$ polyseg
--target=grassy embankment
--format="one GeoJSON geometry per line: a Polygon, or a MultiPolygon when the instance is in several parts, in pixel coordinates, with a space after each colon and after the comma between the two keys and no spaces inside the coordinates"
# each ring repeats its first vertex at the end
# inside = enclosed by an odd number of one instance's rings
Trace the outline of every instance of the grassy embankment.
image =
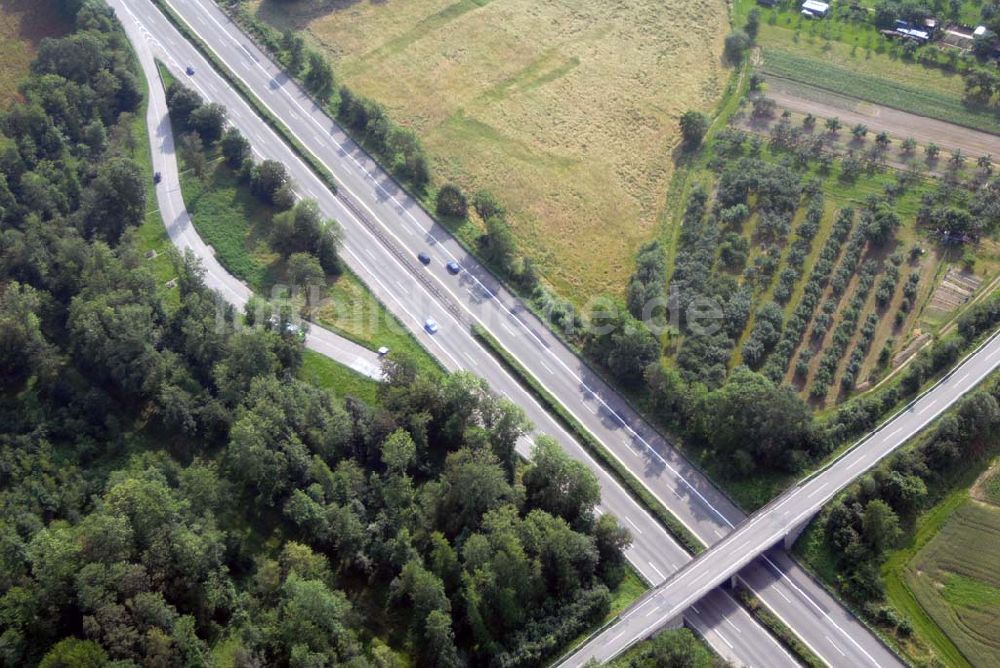
{"type": "MultiPolygon", "coordinates": [[[[249,189],[220,157],[217,148],[207,151],[208,167],[201,178],[180,161],[182,190],[186,206],[200,235],[213,248],[220,263],[234,275],[244,281],[258,294],[267,295],[284,274],[284,262],[268,245],[269,227],[274,211],[250,193],[249,189]]],[[[314,318],[318,324],[371,349],[382,346],[411,355],[424,370],[438,370],[437,364],[398,321],[382,305],[353,273],[346,270],[339,276],[329,278],[326,299],[315,311],[314,318]]],[[[328,378],[341,366],[335,364],[324,369],[316,368],[321,356],[308,355],[305,362],[313,378],[328,378]]],[[[166,86],[171,80],[170,75],[161,65],[160,72],[166,86]]],[[[345,376],[351,386],[364,386],[363,381],[345,376]]],[[[357,375],[345,368],[343,374],[357,375]]],[[[368,388],[365,392],[370,395],[374,389],[368,388]]],[[[175,127],[175,138],[181,134],[175,127]]]]}
{"type": "MultiPolygon", "coordinates": [[[[610,14],[600,2],[554,3],[421,0],[398,6],[374,3],[335,5],[248,3],[248,10],[277,28],[293,27],[329,55],[339,76],[352,90],[385,104],[391,118],[415,130],[429,152],[437,184],[453,180],[467,190],[490,189],[507,205],[520,248],[539,263],[542,272],[560,294],[580,305],[596,293],[622,293],[636,248],[655,234],[664,194],[674,169],[671,152],[678,140],[677,117],[688,108],[711,109],[725,87],[727,76],[719,61],[703,54],[720,52],[726,25],[725,5],[714,0],[702,0],[677,12],[649,0],[631,0],[610,14]]],[[[475,222],[455,231],[467,243],[478,234],[475,222]]]]}

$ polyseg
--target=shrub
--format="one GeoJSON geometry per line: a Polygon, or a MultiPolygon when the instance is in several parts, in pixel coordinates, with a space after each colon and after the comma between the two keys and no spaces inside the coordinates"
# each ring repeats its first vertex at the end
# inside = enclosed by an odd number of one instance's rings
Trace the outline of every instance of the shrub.
{"type": "Polygon", "coordinates": [[[466,217],[468,212],[468,206],[466,198],[462,192],[456,185],[450,184],[445,184],[438,192],[436,200],[436,210],[438,214],[442,216],[462,219],[466,217]]]}

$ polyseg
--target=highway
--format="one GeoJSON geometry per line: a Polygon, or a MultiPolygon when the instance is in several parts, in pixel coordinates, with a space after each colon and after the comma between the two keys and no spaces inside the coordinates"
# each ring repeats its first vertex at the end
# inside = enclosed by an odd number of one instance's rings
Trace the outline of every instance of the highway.
{"type": "MultiPolygon", "coordinates": [[[[149,95],[146,117],[151,147],[153,169],[161,175],[161,180],[155,189],[158,207],[169,237],[174,246],[182,251],[189,249],[199,258],[205,271],[204,279],[207,286],[216,291],[229,303],[241,311],[253,293],[243,282],[227,272],[217,260],[211,248],[204,243],[193,224],[182,197],[173,135],[167,109],[165,96],[148,42],[141,35],[139,44],[134,40],[136,53],[148,81],[149,95]]],[[[382,379],[381,366],[378,354],[323,328],[311,324],[305,342],[307,347],[321,353],[361,374],[376,380],[382,379]]]]}
{"type": "MultiPolygon", "coordinates": [[[[151,3],[133,4],[127,0],[109,0],[122,22],[153,88],[158,81],[151,55],[160,58],[176,77],[184,79],[207,100],[220,102],[228,108],[230,122],[249,138],[258,157],[283,161],[295,181],[300,194],[316,199],[325,215],[341,221],[345,234],[344,260],[403,323],[450,371],[468,370],[488,379],[493,390],[520,406],[539,431],[554,436],[570,455],[584,462],[597,475],[603,498],[598,512],[609,512],[620,518],[635,538],[626,556],[647,581],[655,585],[662,582],[691,558],[666,532],[574,439],[573,440],[495,359],[475,341],[453,304],[430,292],[423,280],[413,278],[423,269],[412,260],[397,253],[321,182],[318,178],[211,67],[151,3]],[[434,317],[442,328],[432,336],[421,328],[427,316],[434,317]],[[184,70],[188,64],[196,67],[196,76],[186,78],[184,70]]],[[[793,658],[724,591],[718,589],[707,597],[690,622],[723,657],[742,665],[795,666],[793,658]]],[[[162,139],[159,131],[152,141],[156,166],[164,175],[164,196],[176,190],[176,162],[172,170],[166,167],[174,151],[162,139]]],[[[190,228],[190,222],[178,225],[178,203],[163,205],[168,228],[190,228]]],[[[214,262],[209,249],[191,238],[187,243],[208,266],[214,262]]],[[[225,272],[215,263],[206,280],[225,291],[225,272]]],[[[525,437],[517,448],[522,455],[530,455],[530,441],[525,437]]]]}
{"type": "MultiPolygon", "coordinates": [[[[240,31],[211,0],[166,0],[200,38],[287,128],[336,176],[342,195],[357,203],[365,216],[379,225],[390,242],[411,252],[425,250],[434,258],[429,273],[434,290],[456,306],[463,323],[479,322],[589,431],[707,546],[717,542],[746,517],[728,498],[682,456],[496,280],[387,175],[279,68],[240,31]],[[450,279],[439,268],[448,260],[457,260],[464,270],[459,280],[450,279]]],[[[882,642],[831,597],[785,554],[780,560],[766,556],[752,566],[747,578],[761,601],[785,621],[816,654],[832,665],[845,662],[859,666],[896,666],[902,664],[882,642]]],[[[483,359],[484,351],[477,346],[449,347],[445,354],[457,353],[464,365],[493,383],[494,378],[473,362],[483,359]]],[[[620,516],[629,528],[643,522],[630,515],[620,516]]]]}
{"type": "Polygon", "coordinates": [[[589,659],[605,661],[623,652],[632,644],[646,637],[660,625],[666,623],[753,560],[759,554],[808,521],[824,505],[852,481],[925,427],[1000,366],[1000,331],[933,388],[820,472],[809,477],[740,524],[731,534],[688,564],[648,597],[560,665],[565,668],[581,666],[589,659]]]}
{"type": "MultiPolygon", "coordinates": [[[[379,227],[382,241],[412,255],[424,249],[434,258],[429,272],[410,260],[407,268],[428,288],[426,293],[406,294],[408,306],[432,294],[449,305],[463,327],[476,321],[492,333],[542,385],[706,545],[714,544],[745,518],[742,512],[638,415],[471,256],[332,122],[323,111],[209,0],[168,0],[171,6],[262,103],[336,176],[343,200],[353,202],[354,211],[379,227]],[[465,269],[459,280],[451,279],[440,269],[443,263],[454,258],[465,269]]],[[[755,568],[754,582],[766,584],[755,591],[762,601],[792,627],[813,651],[832,665],[846,659],[854,665],[901,665],[895,655],[787,557],[780,562],[766,557],[755,568]]],[[[486,354],[473,340],[471,347],[463,337],[451,335],[448,346],[436,346],[444,337],[432,341],[431,351],[494,382],[493,376],[479,368],[486,354]]],[[[628,527],[642,526],[641,518],[620,515],[628,527]]],[[[157,12],[152,6],[136,8],[145,14],[157,12]]],[[[413,282],[409,279],[396,279],[398,288],[413,282]]],[[[221,95],[239,97],[229,89],[221,95]]],[[[185,47],[181,44],[170,44],[171,50],[185,47]]]]}

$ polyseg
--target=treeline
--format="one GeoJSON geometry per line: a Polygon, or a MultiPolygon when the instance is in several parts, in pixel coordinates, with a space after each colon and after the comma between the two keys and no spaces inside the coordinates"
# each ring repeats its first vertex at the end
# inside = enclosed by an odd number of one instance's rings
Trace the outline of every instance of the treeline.
{"type": "Polygon", "coordinates": [[[538,665],[608,612],[611,588],[623,579],[629,534],[609,515],[595,516],[600,489],[592,473],[541,437],[530,466],[518,461],[513,447],[530,428],[519,409],[489,392],[484,382],[469,375],[426,378],[405,358],[390,358],[376,406],[338,397],[296,379],[303,347],[282,318],[241,317],[206,288],[194,257],[175,257],[176,294],[166,301],[129,232],[145,214],[145,170],[125,156],[121,136],[141,98],[121,100],[111,82],[134,72],[128,47],[109,10],[95,0],[83,3],[73,35],[44,43],[23,102],[0,115],[6,200],[0,226],[0,510],[0,661],[6,665],[209,665],[220,642],[239,665],[538,665]],[[75,118],[99,137],[97,121],[108,139],[103,146],[72,138],[75,118]],[[39,93],[41,83],[79,92],[80,96],[50,98],[39,93]],[[123,172],[120,189],[99,182],[124,160],[123,172]],[[40,192],[56,204],[41,208],[40,192]]]}
{"type": "Polygon", "coordinates": [[[939,420],[931,433],[916,446],[897,453],[877,469],[864,475],[826,510],[820,520],[826,547],[835,560],[837,569],[837,587],[875,622],[907,635],[911,632],[908,623],[898,618],[892,609],[884,606],[884,593],[880,567],[888,552],[913,533],[918,515],[938,502],[970,467],[993,456],[1000,445],[1000,383],[995,383],[963,398],[955,408],[939,420]]]}
{"type": "Polygon", "coordinates": [[[382,104],[355,94],[346,86],[337,86],[336,76],[324,55],[306,46],[302,37],[290,30],[280,32],[255,17],[240,4],[231,4],[227,11],[271,53],[283,67],[302,82],[306,89],[346,127],[350,129],[355,140],[375,155],[381,165],[420,195],[424,194],[431,181],[430,165],[420,140],[412,130],[402,127],[391,119],[382,104]]]}
{"type": "Polygon", "coordinates": [[[226,164],[261,202],[273,212],[269,246],[286,261],[286,277],[293,285],[320,285],[327,275],[339,275],[344,270],[339,254],[343,233],[338,221],[323,218],[317,203],[310,199],[295,200],[294,183],[283,163],[275,160],[253,161],[250,142],[235,127],[226,125],[226,108],[218,103],[206,103],[196,91],[175,80],[167,86],[166,96],[171,122],[183,133],[180,140],[181,157],[199,178],[205,178],[209,156],[217,146],[226,164]]]}

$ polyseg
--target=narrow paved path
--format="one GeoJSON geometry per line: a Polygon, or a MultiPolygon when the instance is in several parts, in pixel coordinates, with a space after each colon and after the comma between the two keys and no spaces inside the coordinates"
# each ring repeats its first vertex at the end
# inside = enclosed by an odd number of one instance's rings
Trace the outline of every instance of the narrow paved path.
{"type": "MultiPolygon", "coordinates": [[[[174,140],[167,110],[165,95],[153,55],[146,39],[132,41],[148,83],[149,97],[146,118],[150,140],[153,169],[161,174],[161,181],[156,187],[157,203],[171,242],[180,250],[191,249],[201,262],[205,270],[205,282],[209,287],[218,291],[224,299],[241,310],[252,295],[251,290],[241,281],[226,271],[217,260],[212,249],[201,239],[186,209],[180,186],[174,140]]],[[[381,380],[381,366],[378,354],[317,325],[310,323],[306,346],[372,379],[381,380]]]]}

